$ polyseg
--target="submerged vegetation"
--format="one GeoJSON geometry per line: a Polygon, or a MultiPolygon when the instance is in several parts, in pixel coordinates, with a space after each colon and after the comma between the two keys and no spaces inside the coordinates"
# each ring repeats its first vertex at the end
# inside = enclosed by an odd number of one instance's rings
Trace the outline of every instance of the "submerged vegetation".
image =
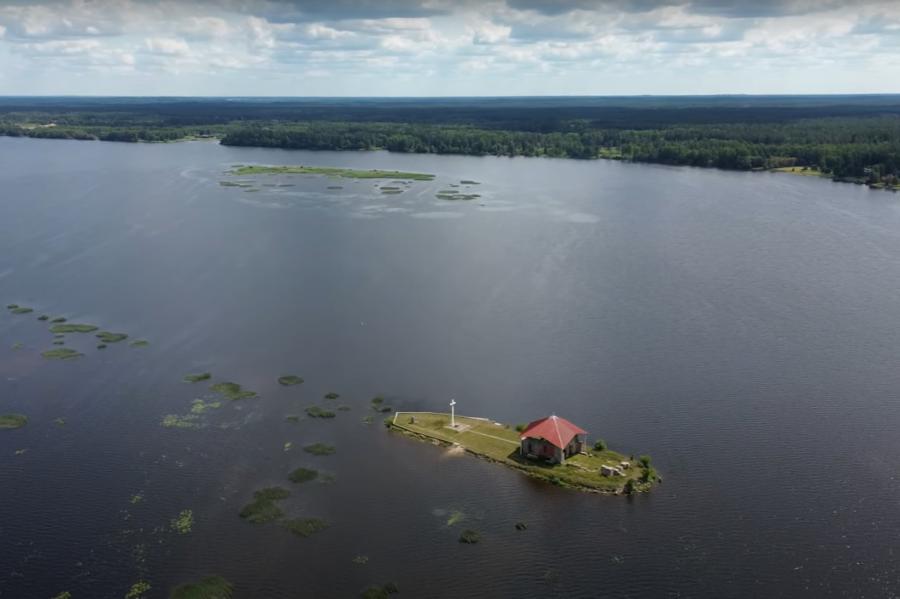
{"type": "Polygon", "coordinates": [[[152,588],[148,582],[142,580],[133,584],[125,595],[125,599],[143,599],[145,596],[152,588]]]}
{"type": "Polygon", "coordinates": [[[219,576],[212,576],[203,579],[195,583],[188,583],[177,586],[170,595],[170,599],[231,599],[233,592],[233,585],[223,578],[219,576]]]}
{"type": "Polygon", "coordinates": [[[288,490],[278,487],[270,487],[259,490],[254,493],[254,500],[243,508],[240,513],[240,517],[250,522],[259,524],[274,521],[279,519],[284,515],[277,502],[287,498],[291,495],[288,490]]]}
{"type": "Polygon", "coordinates": [[[192,510],[187,509],[180,512],[178,516],[170,521],[170,525],[173,531],[177,532],[179,534],[187,534],[191,532],[194,524],[194,519],[192,510]]]}
{"type": "Polygon", "coordinates": [[[294,534],[303,537],[308,537],[329,527],[328,523],[323,520],[315,518],[298,518],[296,519],[288,519],[281,522],[281,526],[288,530],[294,534]]]}
{"type": "Polygon", "coordinates": [[[362,599],[388,599],[392,595],[400,593],[398,585],[392,582],[389,582],[382,585],[374,585],[370,586],[363,591],[361,595],[362,599]]]}
{"type": "Polygon", "coordinates": [[[459,539],[458,539],[460,543],[469,544],[477,544],[480,540],[480,534],[476,531],[469,529],[465,529],[460,535],[459,539]]]}
{"type": "Polygon", "coordinates": [[[397,179],[423,181],[432,181],[435,175],[409,172],[378,170],[363,170],[346,168],[308,166],[299,165],[295,166],[279,166],[243,165],[233,169],[230,174],[239,176],[275,174],[296,175],[324,175],[332,177],[359,179],[397,179]]]}
{"type": "Polygon", "coordinates": [[[23,427],[29,422],[27,416],[20,414],[7,414],[5,415],[0,415],[0,429],[15,429],[23,427]]]}
{"type": "Polygon", "coordinates": [[[301,483],[311,481],[317,478],[319,474],[316,470],[300,467],[291,472],[288,477],[289,480],[294,483],[301,483]]]}
{"type": "Polygon", "coordinates": [[[229,400],[233,401],[256,397],[257,392],[242,389],[241,385],[233,382],[222,382],[210,385],[210,390],[214,392],[222,395],[229,400]]]}

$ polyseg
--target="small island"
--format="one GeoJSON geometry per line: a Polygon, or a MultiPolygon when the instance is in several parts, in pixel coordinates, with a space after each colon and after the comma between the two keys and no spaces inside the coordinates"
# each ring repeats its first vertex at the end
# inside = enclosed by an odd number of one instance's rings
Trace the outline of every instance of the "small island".
{"type": "Polygon", "coordinates": [[[233,168],[228,174],[239,176],[276,174],[293,175],[320,175],[356,179],[381,179],[427,181],[432,181],[436,176],[429,174],[376,169],[368,170],[345,168],[296,165],[291,166],[241,165],[233,168]]]}
{"type": "Polygon", "coordinates": [[[608,449],[603,441],[598,441],[592,446],[587,445],[587,432],[563,418],[554,415],[515,427],[483,418],[459,416],[452,414],[428,412],[398,412],[385,424],[391,430],[439,445],[457,447],[473,455],[516,469],[528,475],[557,485],[589,492],[609,494],[628,494],[647,491],[660,480],[647,455],[636,459],[608,449]]]}

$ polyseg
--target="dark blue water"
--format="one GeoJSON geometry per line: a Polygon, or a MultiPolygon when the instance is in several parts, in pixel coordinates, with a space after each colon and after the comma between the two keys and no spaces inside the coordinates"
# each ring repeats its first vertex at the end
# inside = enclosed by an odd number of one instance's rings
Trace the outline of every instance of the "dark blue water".
{"type": "Polygon", "coordinates": [[[142,578],[154,587],[147,597],[164,597],[178,584],[218,573],[234,583],[237,597],[354,597],[369,584],[396,581],[403,597],[823,597],[888,597],[900,590],[900,483],[900,204],[896,195],[801,177],[558,160],[299,152],[228,148],[208,143],[131,145],[1,138],[0,145],[0,302],[34,306],[34,315],[0,314],[0,412],[22,412],[31,418],[25,429],[0,432],[0,598],[41,598],[69,590],[75,598],[120,598],[142,578]],[[650,494],[632,498],[596,496],[549,487],[502,468],[390,434],[375,420],[368,401],[379,393],[400,410],[442,410],[453,396],[461,413],[519,423],[558,412],[625,453],[651,454],[665,481],[650,494]],[[435,173],[437,181],[414,183],[401,195],[381,195],[374,182],[306,177],[250,177],[254,191],[220,186],[232,163],[299,164],[397,169],[435,173]],[[291,488],[283,509],[292,517],[323,517],[331,528],[307,539],[272,525],[253,526],[236,515],[257,489],[271,484],[291,488]],[[87,354],[77,361],[47,362],[39,353],[54,346],[41,314],[60,315],[151,341],[145,349],[118,344],[100,351],[91,335],[67,335],[67,345],[87,354]],[[189,414],[193,398],[213,399],[204,384],[186,385],[182,375],[206,370],[260,393],[198,416],[195,429],[164,428],[165,414],[189,414]],[[330,391],[341,393],[337,419],[287,422],[330,391]],[[463,179],[482,181],[475,202],[446,202],[434,194],[463,179]],[[334,474],[334,482],[291,485],[285,476],[300,465],[334,474]],[[188,508],[196,519],[190,534],[174,534],[169,521],[188,508]],[[300,449],[313,441],[334,444],[336,455],[315,458],[300,449]],[[483,542],[469,547],[456,541],[462,527],[480,530],[483,542]],[[282,374],[301,374],[304,385],[284,389],[275,379],[282,374]],[[451,512],[464,512],[462,523],[446,525],[451,512]]]}

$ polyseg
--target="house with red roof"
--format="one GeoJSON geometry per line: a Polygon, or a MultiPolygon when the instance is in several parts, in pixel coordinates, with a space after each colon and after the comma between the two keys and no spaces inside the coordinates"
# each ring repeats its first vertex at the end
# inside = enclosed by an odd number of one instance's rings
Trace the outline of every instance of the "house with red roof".
{"type": "Polygon", "coordinates": [[[532,422],[520,433],[520,454],[531,459],[542,459],[556,463],[563,463],[567,457],[586,451],[587,447],[586,431],[567,420],[556,415],[552,415],[532,422]]]}

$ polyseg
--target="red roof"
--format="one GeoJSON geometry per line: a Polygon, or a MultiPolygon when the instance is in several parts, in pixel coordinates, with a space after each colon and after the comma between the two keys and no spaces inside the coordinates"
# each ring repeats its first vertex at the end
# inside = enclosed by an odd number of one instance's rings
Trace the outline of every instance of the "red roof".
{"type": "Polygon", "coordinates": [[[527,438],[544,439],[560,449],[564,449],[577,434],[587,434],[587,432],[565,419],[552,414],[551,416],[531,422],[520,435],[520,441],[527,438]]]}

